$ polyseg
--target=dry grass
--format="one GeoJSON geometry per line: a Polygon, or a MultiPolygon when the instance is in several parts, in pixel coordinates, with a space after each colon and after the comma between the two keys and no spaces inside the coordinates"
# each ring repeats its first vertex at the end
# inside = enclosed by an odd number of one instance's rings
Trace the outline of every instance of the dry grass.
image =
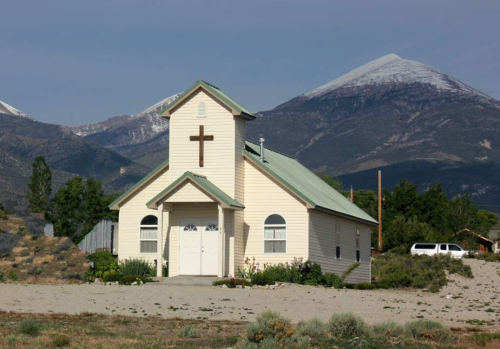
{"type": "Polygon", "coordinates": [[[0,220],[0,231],[12,232],[16,232],[21,228],[28,229],[23,220],[18,216],[13,214],[9,214],[7,215],[6,216],[7,220],[1,219],[0,220]]]}
{"type": "Polygon", "coordinates": [[[244,330],[245,323],[234,321],[210,321],[194,320],[164,319],[156,317],[138,318],[134,317],[110,316],[85,313],[78,315],[64,315],[58,314],[40,315],[0,312],[0,348],[53,348],[53,340],[58,336],[65,336],[69,338],[69,344],[64,348],[210,348],[233,347],[244,330]],[[43,324],[41,332],[38,336],[26,336],[19,334],[18,329],[19,323],[26,318],[33,318],[43,324]],[[179,337],[179,331],[186,326],[196,328],[199,332],[199,337],[195,338],[179,337]]]}
{"type": "MultiPolygon", "coordinates": [[[[19,241],[9,254],[3,256],[0,260],[0,270],[4,275],[4,282],[53,284],[70,283],[80,283],[82,280],[75,279],[75,275],[83,275],[88,269],[89,265],[85,254],[81,252],[77,246],[69,242],[68,238],[25,235],[19,241]]],[[[11,218],[3,223],[10,222],[11,218]]]]}
{"type": "MultiPolygon", "coordinates": [[[[73,348],[125,348],[129,349],[140,348],[223,348],[234,347],[245,332],[246,323],[241,321],[231,321],[164,319],[160,317],[144,317],[144,318],[83,313],[79,315],[49,314],[48,315],[4,312],[0,312],[0,349],[14,348],[18,349],[31,348],[52,348],[56,347],[73,348]],[[20,323],[27,319],[33,320],[42,325],[39,334],[33,336],[21,334],[19,328],[20,323]],[[188,327],[196,330],[197,336],[182,336],[182,330],[188,327]]],[[[425,341],[421,342],[395,343],[388,341],[382,348],[443,349],[484,349],[500,349],[500,334],[478,332],[470,329],[452,329],[458,339],[449,344],[425,341]]],[[[373,348],[373,346],[365,346],[357,342],[336,343],[341,346],[333,346],[332,342],[324,342],[319,348],[373,348]]]]}

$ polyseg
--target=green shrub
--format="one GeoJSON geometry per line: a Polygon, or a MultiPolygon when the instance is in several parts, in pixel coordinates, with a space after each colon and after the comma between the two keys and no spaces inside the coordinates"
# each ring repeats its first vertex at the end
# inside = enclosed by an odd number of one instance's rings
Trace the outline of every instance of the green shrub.
{"type": "Polygon", "coordinates": [[[352,285],[352,287],[348,287],[346,288],[351,288],[359,290],[373,290],[381,288],[379,286],[379,285],[371,283],[365,282],[361,282],[363,283],[360,283],[352,285]]]}
{"type": "Polygon", "coordinates": [[[8,278],[13,281],[17,281],[18,279],[18,277],[16,273],[12,270],[11,270],[8,275],[8,278]]]}
{"type": "Polygon", "coordinates": [[[110,273],[119,271],[119,266],[112,254],[109,251],[106,250],[97,252],[88,256],[89,260],[93,262],[93,266],[92,266],[87,274],[88,281],[93,281],[97,278],[101,278],[110,273]]]}
{"type": "Polygon", "coordinates": [[[254,272],[249,275],[251,279],[253,284],[258,285],[271,285],[277,282],[282,282],[299,283],[301,278],[300,272],[295,268],[283,264],[274,265],[268,266],[263,270],[254,272]]]}
{"type": "Polygon", "coordinates": [[[20,333],[31,336],[35,336],[39,334],[41,329],[41,326],[39,322],[34,319],[25,319],[20,322],[19,325],[18,329],[20,333]]]}
{"type": "Polygon", "coordinates": [[[189,325],[188,325],[181,328],[178,333],[178,336],[182,337],[191,338],[197,338],[200,336],[199,331],[196,327],[189,325]]]}
{"type": "Polygon", "coordinates": [[[315,340],[319,340],[326,339],[328,335],[328,329],[325,323],[324,323],[318,318],[314,318],[307,321],[300,321],[297,325],[297,333],[300,335],[307,336],[311,338],[315,338],[315,340]]]}
{"type": "Polygon", "coordinates": [[[34,268],[30,268],[27,273],[29,274],[27,275],[30,275],[37,276],[42,274],[43,273],[43,269],[39,267],[32,267],[34,268]]]}
{"type": "Polygon", "coordinates": [[[24,249],[20,252],[20,256],[23,257],[31,256],[30,255],[30,253],[28,249],[24,249]]]}
{"type": "Polygon", "coordinates": [[[14,347],[15,346],[17,342],[17,338],[16,335],[12,334],[10,334],[5,338],[5,342],[6,346],[10,347],[14,347]]]}
{"type": "Polygon", "coordinates": [[[233,279],[228,279],[220,280],[213,282],[213,286],[216,286],[227,285],[228,288],[236,288],[236,286],[242,286],[249,287],[253,284],[252,283],[244,279],[239,279],[231,278],[233,279]]]}
{"type": "Polygon", "coordinates": [[[127,275],[125,276],[121,276],[123,277],[119,280],[119,284],[122,285],[131,285],[135,282],[139,283],[140,282],[145,283],[149,282],[153,282],[154,280],[149,277],[145,276],[131,275],[127,275]]]}
{"type": "Polygon", "coordinates": [[[303,266],[301,272],[301,283],[305,285],[318,285],[323,284],[323,276],[321,266],[317,263],[309,261],[306,261],[303,266]]]}
{"type": "Polygon", "coordinates": [[[248,325],[247,324],[245,336],[240,346],[242,348],[295,348],[300,349],[305,348],[309,348],[309,339],[296,333],[296,329],[292,325],[290,321],[279,314],[271,311],[267,311],[257,316],[256,322],[248,325]]]}
{"type": "Polygon", "coordinates": [[[337,275],[332,273],[325,273],[323,278],[325,286],[329,287],[333,287],[338,289],[343,287],[343,283],[340,277],[340,276],[337,275]]]}
{"type": "Polygon", "coordinates": [[[406,325],[406,330],[408,334],[414,338],[419,339],[427,339],[432,340],[438,342],[448,342],[452,340],[453,336],[450,330],[446,328],[440,323],[435,321],[419,319],[415,321],[409,322],[406,325]]]}
{"type": "Polygon", "coordinates": [[[461,259],[455,259],[446,255],[428,256],[424,255],[420,256],[387,254],[387,255],[375,259],[372,264],[372,281],[382,288],[398,288],[403,287],[424,288],[428,288],[432,291],[437,291],[443,286],[447,284],[446,271],[459,274],[466,277],[473,277],[469,266],[464,265],[461,259]]]}
{"type": "Polygon", "coordinates": [[[372,328],[373,333],[377,336],[385,338],[395,338],[404,336],[405,332],[405,329],[400,325],[392,321],[389,321],[374,325],[372,328]]]}
{"type": "Polygon", "coordinates": [[[120,272],[110,272],[102,278],[102,281],[105,282],[119,282],[122,280],[123,276],[120,272]]]}
{"type": "Polygon", "coordinates": [[[364,336],[367,332],[367,327],[363,320],[358,316],[351,313],[339,313],[333,315],[330,319],[328,326],[332,337],[339,339],[351,339],[351,338],[364,336]]]}
{"type": "Polygon", "coordinates": [[[4,274],[0,269],[0,282],[3,282],[4,280],[4,274]]]}
{"type": "Polygon", "coordinates": [[[52,342],[51,343],[53,348],[59,348],[64,347],[70,344],[70,338],[64,335],[57,335],[52,338],[52,342]]]}
{"type": "Polygon", "coordinates": [[[151,267],[149,263],[143,259],[132,258],[127,260],[120,264],[119,268],[121,273],[126,276],[132,275],[139,276],[150,276],[151,267]]]}

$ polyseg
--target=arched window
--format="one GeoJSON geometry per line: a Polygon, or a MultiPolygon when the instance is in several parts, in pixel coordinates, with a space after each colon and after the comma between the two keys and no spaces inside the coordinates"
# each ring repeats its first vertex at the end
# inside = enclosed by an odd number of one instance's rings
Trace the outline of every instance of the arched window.
{"type": "Polygon", "coordinates": [[[207,112],[205,102],[199,102],[198,107],[198,115],[196,115],[200,118],[204,118],[207,117],[207,112]]]}
{"type": "Polygon", "coordinates": [[[274,214],[267,217],[264,223],[264,253],[286,253],[286,223],[283,217],[276,214],[274,214]]]}
{"type": "Polygon", "coordinates": [[[140,227],[140,253],[146,253],[150,254],[153,253],[157,253],[157,246],[158,224],[158,218],[152,215],[148,215],[141,220],[140,227]]]}
{"type": "Polygon", "coordinates": [[[359,227],[356,227],[356,259],[355,257],[356,262],[360,262],[360,231],[359,227]]]}
{"type": "Polygon", "coordinates": [[[336,259],[340,259],[341,257],[341,230],[340,223],[337,221],[335,225],[335,257],[336,259]]]}

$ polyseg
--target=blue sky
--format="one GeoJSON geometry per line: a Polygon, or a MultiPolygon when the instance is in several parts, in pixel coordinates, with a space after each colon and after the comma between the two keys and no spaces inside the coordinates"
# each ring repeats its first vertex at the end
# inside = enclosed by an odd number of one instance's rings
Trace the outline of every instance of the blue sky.
{"type": "Polygon", "coordinates": [[[369,61],[390,53],[430,65],[500,100],[500,2],[451,0],[385,1],[246,0],[120,1],[44,1],[0,0],[0,99],[26,112],[40,121],[65,125],[77,125],[104,120],[115,115],[136,113],[166,97],[183,90],[200,78],[217,85],[252,111],[266,110],[327,82],[369,61]]]}

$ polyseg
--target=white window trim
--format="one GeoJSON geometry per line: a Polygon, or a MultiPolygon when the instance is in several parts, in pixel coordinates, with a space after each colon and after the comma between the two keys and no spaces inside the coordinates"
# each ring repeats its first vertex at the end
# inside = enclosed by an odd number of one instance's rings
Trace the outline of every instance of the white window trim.
{"type": "Polygon", "coordinates": [[[263,231],[263,254],[270,255],[286,255],[288,247],[287,246],[287,236],[288,238],[287,229],[287,221],[283,215],[276,213],[272,213],[268,215],[267,215],[265,219],[264,218],[263,231]],[[285,239],[266,239],[265,236],[265,231],[266,227],[284,227],[285,229],[285,239]],[[285,252],[265,252],[265,242],[268,241],[285,241],[285,252]],[[285,220],[285,224],[265,224],[265,222],[271,215],[277,215],[281,217],[285,220]]]}
{"type": "Polygon", "coordinates": [[[143,225],[141,224],[142,220],[148,216],[153,216],[157,218],[157,219],[159,218],[155,215],[146,215],[140,219],[139,226],[139,244],[138,248],[140,253],[138,254],[151,256],[152,255],[157,255],[158,251],[152,252],[142,252],[141,249],[141,242],[144,241],[156,241],[157,243],[157,249],[158,247],[158,224],[154,225],[143,225]],[[157,231],[157,238],[155,239],[142,239],[141,236],[141,229],[144,228],[153,228],[156,227],[157,231]]]}
{"type": "Polygon", "coordinates": [[[355,245],[356,243],[355,254],[354,259],[356,263],[361,263],[361,231],[357,225],[355,232],[355,245]],[[357,259],[357,255],[359,250],[359,262],[357,259]],[[359,231],[359,235],[358,233],[359,231]]]}
{"type": "Polygon", "coordinates": [[[340,222],[338,221],[336,221],[334,229],[335,235],[335,259],[337,260],[341,260],[342,258],[342,247],[341,249],[342,244],[341,227],[340,222]],[[337,247],[341,248],[340,249],[339,257],[337,257],[337,247]],[[339,242],[337,245],[337,235],[338,237],[339,242]],[[338,226],[338,231],[337,229],[338,226]]]}
{"type": "Polygon", "coordinates": [[[197,118],[207,118],[207,106],[205,102],[204,101],[200,101],[198,104],[197,109],[197,118]],[[204,115],[202,115],[199,113],[200,109],[200,106],[203,102],[204,110],[204,115]]]}

